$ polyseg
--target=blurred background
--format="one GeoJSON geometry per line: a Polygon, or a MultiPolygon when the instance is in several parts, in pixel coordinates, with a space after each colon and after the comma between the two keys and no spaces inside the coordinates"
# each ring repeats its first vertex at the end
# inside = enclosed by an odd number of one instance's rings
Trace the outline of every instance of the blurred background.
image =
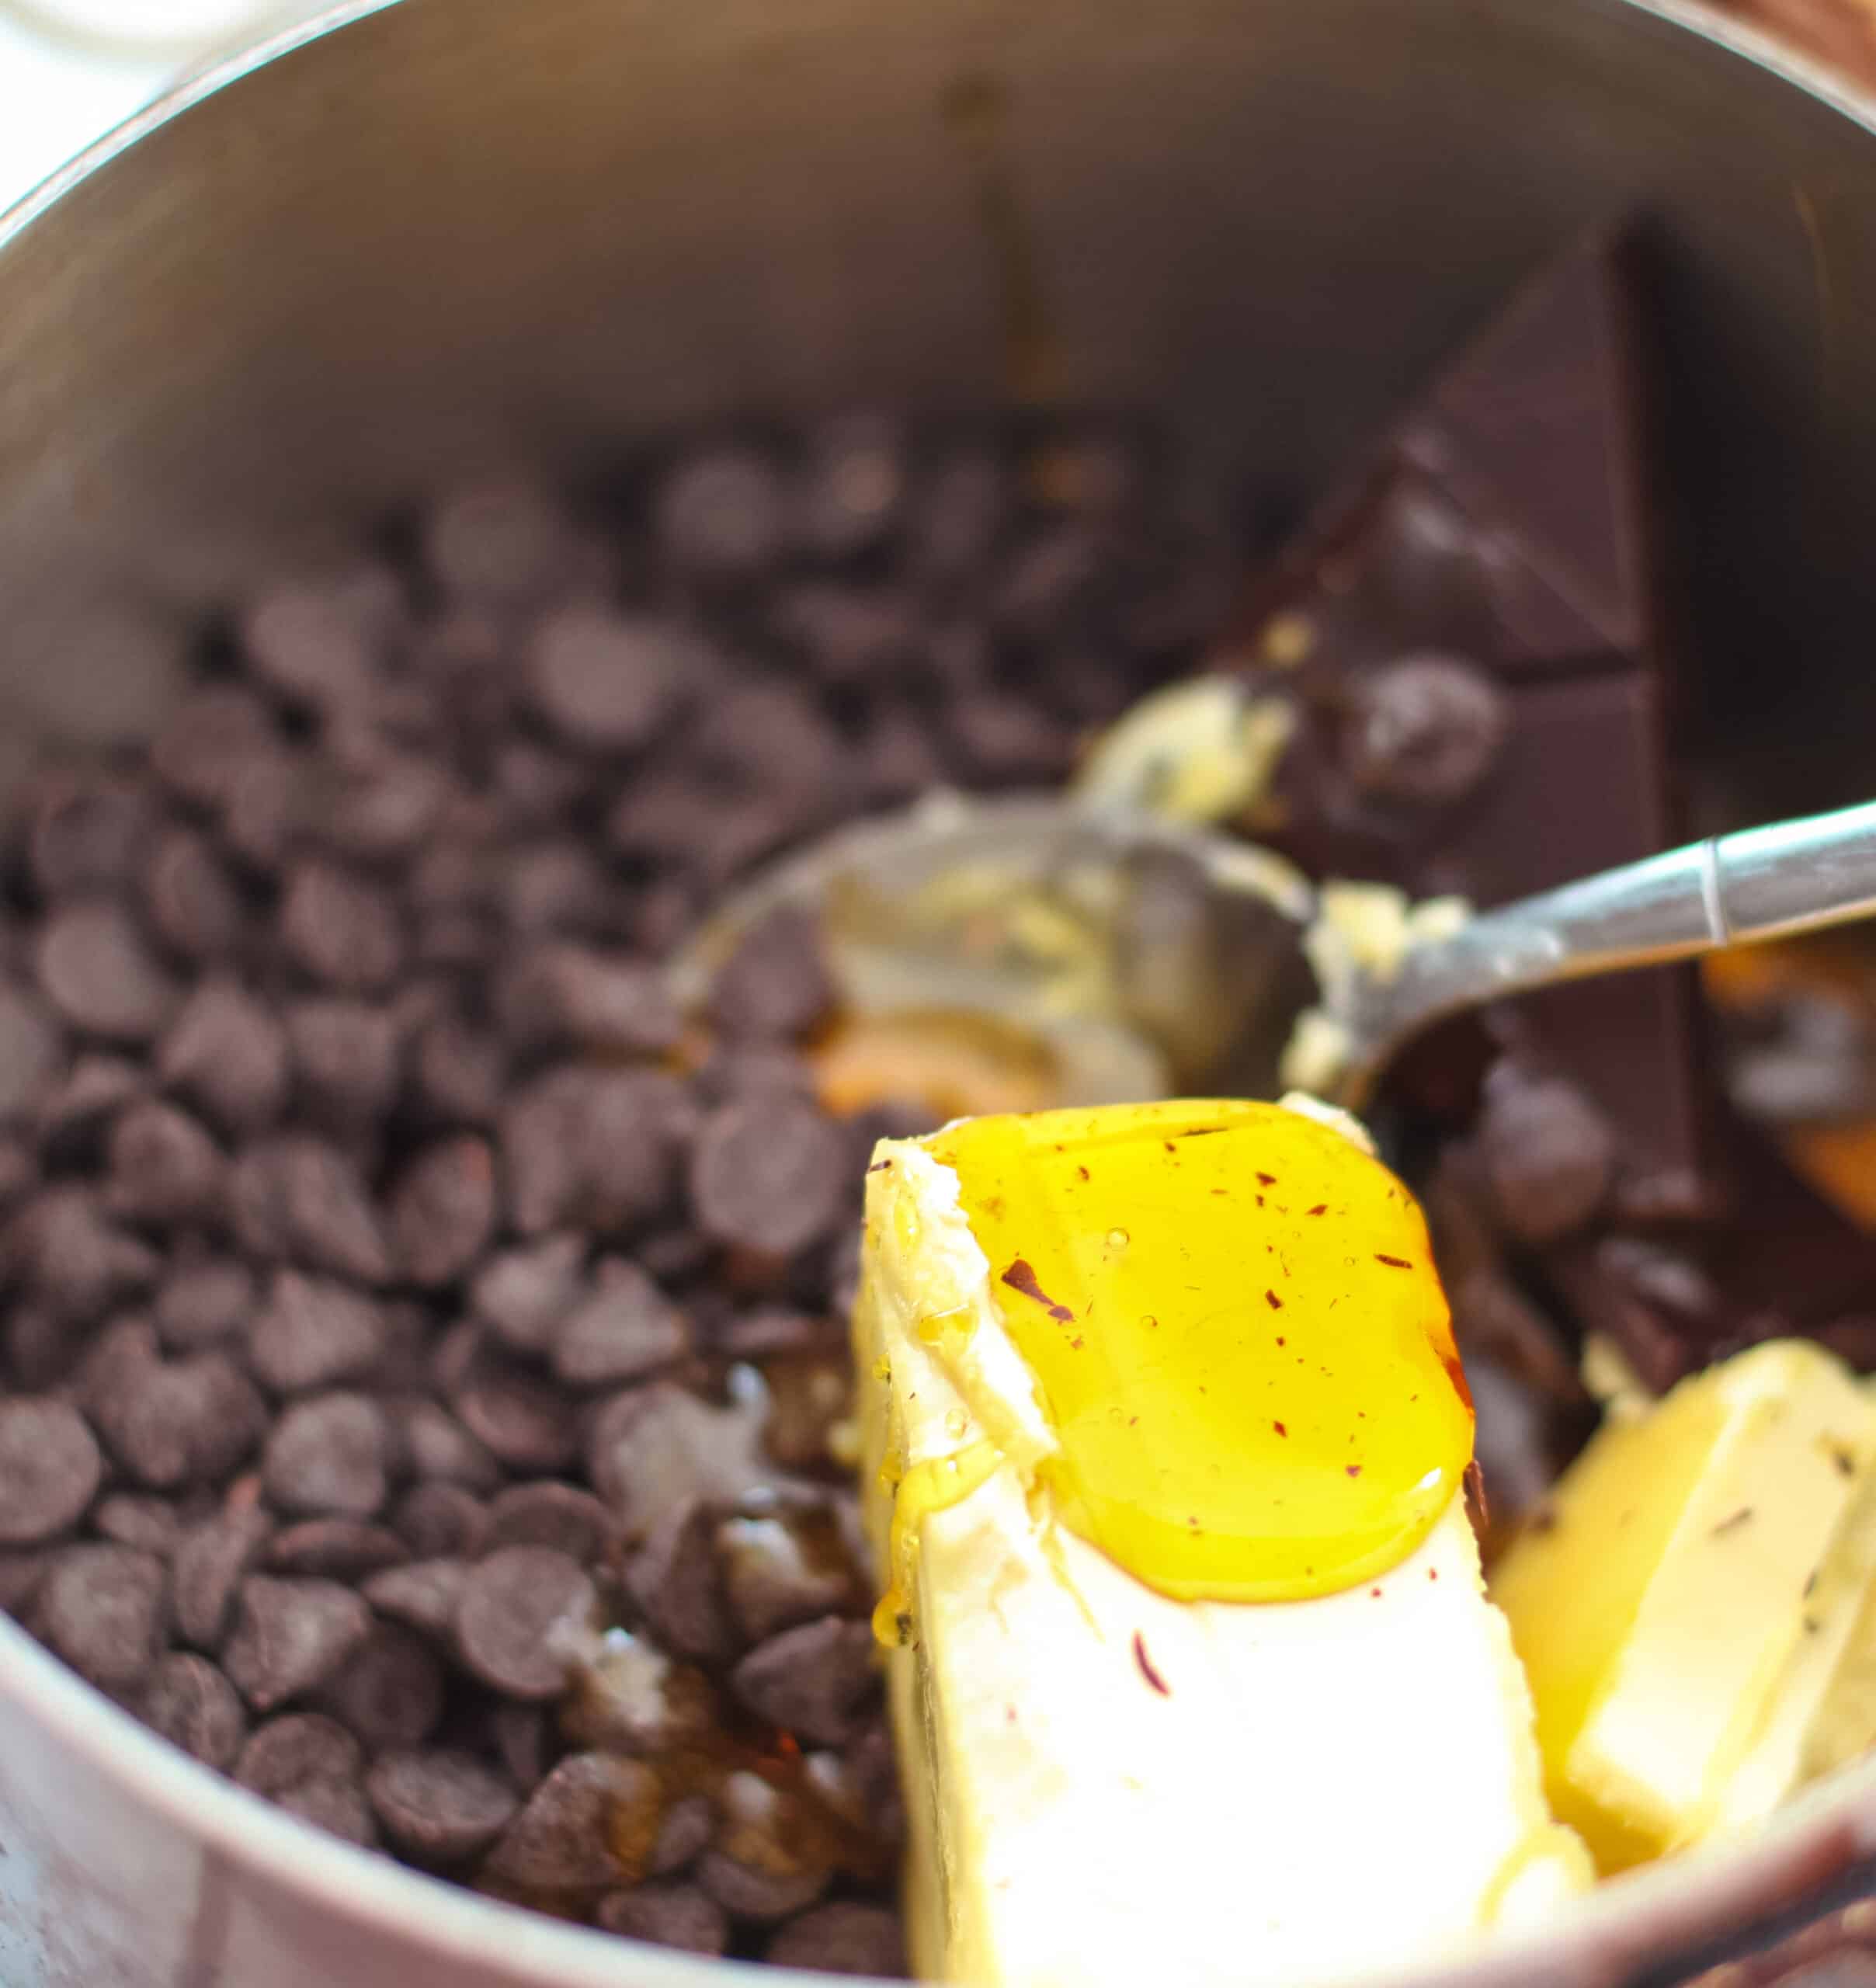
{"type": "Polygon", "coordinates": [[[170,82],[228,47],[273,28],[321,11],[314,0],[0,0],[0,210],[5,208],[85,145],[151,100],[170,82]]]}

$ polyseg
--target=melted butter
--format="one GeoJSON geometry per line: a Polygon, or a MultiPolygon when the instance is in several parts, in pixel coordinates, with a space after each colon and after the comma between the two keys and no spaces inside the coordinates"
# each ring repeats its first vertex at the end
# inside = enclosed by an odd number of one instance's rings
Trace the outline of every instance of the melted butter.
{"type": "MultiPolygon", "coordinates": [[[[1245,1102],[1173,1103],[974,1119],[924,1142],[960,1179],[961,1207],[986,1257],[1002,1323],[1031,1371],[1061,1449],[1040,1467],[1060,1520],[1148,1586],[1176,1598],[1261,1603],[1311,1597],[1348,1587],[1399,1562],[1419,1545],[1457,1492],[1471,1453],[1472,1412],[1421,1212],[1392,1174],[1334,1130],[1281,1107],[1245,1102]]],[[[892,1630],[904,1611],[911,1547],[923,1514],[966,1496],[995,1465],[995,1450],[981,1444],[905,1473],[894,1507],[892,1585],[878,1623],[892,1630]]]]}
{"type": "Polygon", "coordinates": [[[999,1465],[1001,1457],[994,1444],[981,1439],[954,1454],[930,1458],[895,1471],[889,1482],[883,1469],[881,1482],[894,1496],[888,1550],[890,1585],[875,1609],[872,1623],[877,1641],[891,1647],[912,1642],[912,1595],[919,1530],[926,1515],[958,1503],[980,1486],[999,1465]]]}

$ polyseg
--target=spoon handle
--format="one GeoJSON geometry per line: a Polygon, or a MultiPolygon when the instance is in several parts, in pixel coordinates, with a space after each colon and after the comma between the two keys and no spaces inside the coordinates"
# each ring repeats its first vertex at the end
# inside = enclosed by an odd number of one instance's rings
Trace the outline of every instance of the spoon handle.
{"type": "Polygon", "coordinates": [[[1559,982],[1693,957],[1727,944],[1750,943],[1876,913],[1876,802],[1710,839],[1582,879],[1474,916],[1451,935],[1413,947],[1391,977],[1365,977],[1353,992],[1354,1013],[1344,1017],[1355,1042],[1339,1092],[1343,1102],[1360,1102],[1392,1053],[1412,1034],[1450,1013],[1559,982]]]}

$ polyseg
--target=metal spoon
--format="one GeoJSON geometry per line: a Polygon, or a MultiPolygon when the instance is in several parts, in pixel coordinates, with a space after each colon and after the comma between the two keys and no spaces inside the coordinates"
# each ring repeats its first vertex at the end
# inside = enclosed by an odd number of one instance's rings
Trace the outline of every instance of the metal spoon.
{"type": "Polygon", "coordinates": [[[1059,795],[973,801],[950,794],[836,835],[761,874],[707,925],[673,968],[679,999],[699,1001],[716,966],[758,920],[786,905],[819,918],[844,997],[862,1015],[981,1015],[1032,1035],[1053,1061],[1054,1101],[1093,1103],[1179,1092],[1270,1095],[1293,1083],[1352,1109],[1364,1105],[1393,1056],[1420,1030],[1459,1010],[1564,981],[1631,968],[1853,919],[1876,912],[1876,803],[1708,839],[1475,915],[1454,900],[1415,910],[1381,887],[1312,886],[1272,853],[1208,829],[1059,795]]]}

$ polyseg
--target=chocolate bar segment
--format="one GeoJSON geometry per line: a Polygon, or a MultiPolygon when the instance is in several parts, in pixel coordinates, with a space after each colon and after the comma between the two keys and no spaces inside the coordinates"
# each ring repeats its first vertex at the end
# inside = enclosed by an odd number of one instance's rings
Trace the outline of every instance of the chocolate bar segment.
{"type": "MultiPolygon", "coordinates": [[[[1250,596],[1232,650],[1293,686],[1304,714],[1260,833],[1316,873],[1380,878],[1418,895],[1458,893],[1485,908],[1668,846],[1679,833],[1667,756],[1666,673],[1654,641],[1658,624],[1629,257],[1620,237],[1600,233],[1578,244],[1530,283],[1388,436],[1370,463],[1329,502],[1250,596]],[[1444,795],[1374,777],[1368,706],[1403,658],[1438,658],[1477,674],[1501,701],[1498,747],[1469,791],[1444,795]]],[[[1701,1186],[1694,1201],[1716,1202],[1721,1168],[1700,1103],[1704,1051],[1691,976],[1675,968],[1520,1003],[1513,1027],[1527,1048],[1579,1081],[1609,1115],[1639,1170],[1701,1186]]],[[[1394,732],[1426,753],[1438,747],[1408,716],[1394,720],[1394,732]]]]}
{"type": "MultiPolygon", "coordinates": [[[[1678,676],[1669,671],[1648,494],[1652,481],[1636,336],[1635,271],[1618,235],[1582,240],[1534,280],[1412,407],[1249,593],[1221,659],[1296,702],[1298,722],[1266,805],[1246,825],[1316,874],[1380,878],[1419,895],[1458,893],[1484,909],[1669,847],[1687,833],[1670,764],[1678,676]]],[[[1530,1291],[1575,1329],[1606,1332],[1656,1387],[1743,1340],[1794,1328],[1843,1339],[1857,1315],[1876,1314],[1876,1242],[1797,1179],[1765,1138],[1725,1107],[1694,972],[1673,968],[1558,989],[1437,1032],[1400,1059],[1391,1094],[1440,1141],[1463,1136],[1495,1058],[1566,1082],[1607,1126],[1617,1160],[1596,1208],[1564,1235],[1535,1237],[1486,1194],[1478,1211],[1497,1255],[1454,1293],[1463,1333],[1469,1290],[1530,1291]]],[[[1845,1343],[1876,1356],[1876,1332],[1845,1343]]]]}

